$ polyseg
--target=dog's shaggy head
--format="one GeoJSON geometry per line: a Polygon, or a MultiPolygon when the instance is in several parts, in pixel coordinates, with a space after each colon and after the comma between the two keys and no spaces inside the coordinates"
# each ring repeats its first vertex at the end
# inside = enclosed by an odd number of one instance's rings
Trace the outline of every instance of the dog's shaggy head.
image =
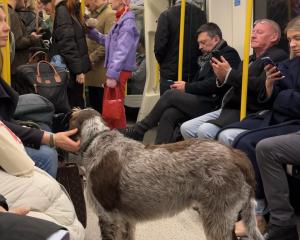
{"type": "Polygon", "coordinates": [[[69,129],[72,129],[77,128],[79,131],[80,132],[83,122],[94,117],[96,117],[96,116],[101,118],[100,113],[95,110],[91,108],[82,109],[78,108],[74,108],[72,113],[69,124],[69,129]]]}

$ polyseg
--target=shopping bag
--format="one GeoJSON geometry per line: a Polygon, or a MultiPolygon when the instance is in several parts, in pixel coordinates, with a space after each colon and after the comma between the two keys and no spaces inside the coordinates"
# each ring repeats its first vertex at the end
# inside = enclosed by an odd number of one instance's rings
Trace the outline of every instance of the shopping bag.
{"type": "Polygon", "coordinates": [[[112,121],[120,121],[124,115],[125,114],[125,110],[123,100],[122,100],[119,87],[111,88],[105,87],[104,92],[103,106],[102,115],[103,119],[108,123],[112,121]]]}

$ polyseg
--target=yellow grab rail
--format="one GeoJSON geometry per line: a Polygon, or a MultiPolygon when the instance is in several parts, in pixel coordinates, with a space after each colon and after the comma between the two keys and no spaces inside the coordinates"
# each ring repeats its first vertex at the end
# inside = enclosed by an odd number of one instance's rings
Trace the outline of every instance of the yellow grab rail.
{"type": "Polygon", "coordinates": [[[246,116],[247,104],[247,98],[248,78],[249,58],[250,43],[251,27],[252,23],[251,22],[252,18],[253,4],[253,0],[247,0],[247,8],[246,21],[245,28],[244,49],[244,53],[242,81],[241,102],[241,106],[240,117],[241,121],[246,116]]]}
{"type": "Polygon", "coordinates": [[[183,63],[183,50],[184,38],[184,34],[185,28],[184,30],[185,14],[186,2],[187,1],[183,0],[181,2],[181,7],[180,24],[180,28],[179,45],[179,50],[178,67],[178,81],[182,81],[183,63]]]}
{"type": "MultiPolygon", "coordinates": [[[[2,56],[3,60],[2,72],[1,74],[3,79],[9,84],[11,83],[11,79],[10,62],[10,45],[9,38],[6,45],[6,46],[1,49],[2,56]]],[[[4,1],[0,1],[0,3],[2,3],[4,7],[5,12],[7,20],[8,22],[8,16],[7,0],[2,0],[4,1]]]]}

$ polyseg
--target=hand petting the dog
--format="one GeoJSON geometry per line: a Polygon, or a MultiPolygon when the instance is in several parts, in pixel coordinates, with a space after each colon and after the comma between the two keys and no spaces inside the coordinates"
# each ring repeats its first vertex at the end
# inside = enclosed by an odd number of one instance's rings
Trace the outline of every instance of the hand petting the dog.
{"type": "Polygon", "coordinates": [[[107,78],[106,83],[107,87],[111,88],[115,88],[117,84],[117,80],[111,78],[107,78]]]}
{"type": "Polygon", "coordinates": [[[59,132],[54,134],[46,132],[44,134],[42,139],[42,143],[44,144],[53,145],[53,147],[57,147],[69,152],[75,152],[79,151],[80,147],[80,140],[75,141],[70,138],[70,137],[78,132],[78,128],[63,132],[59,132]]]}

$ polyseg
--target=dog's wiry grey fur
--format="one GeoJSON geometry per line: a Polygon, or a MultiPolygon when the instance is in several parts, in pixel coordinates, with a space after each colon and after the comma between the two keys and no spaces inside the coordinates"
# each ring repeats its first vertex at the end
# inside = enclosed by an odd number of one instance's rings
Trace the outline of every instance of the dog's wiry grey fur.
{"type": "Polygon", "coordinates": [[[117,239],[128,240],[134,239],[134,227],[136,222],[159,218],[172,216],[183,210],[192,206],[198,206],[207,240],[232,240],[232,230],[240,212],[248,231],[249,240],[262,240],[263,238],[256,226],[255,215],[255,202],[253,198],[253,188],[255,184],[251,165],[243,153],[220,144],[214,141],[192,140],[170,144],[146,147],[139,142],[126,138],[117,131],[108,129],[100,116],[96,111],[90,109],[74,111],[70,122],[70,128],[78,126],[81,143],[81,150],[87,173],[87,196],[99,217],[99,223],[103,240],[113,240],[117,239]]]}

